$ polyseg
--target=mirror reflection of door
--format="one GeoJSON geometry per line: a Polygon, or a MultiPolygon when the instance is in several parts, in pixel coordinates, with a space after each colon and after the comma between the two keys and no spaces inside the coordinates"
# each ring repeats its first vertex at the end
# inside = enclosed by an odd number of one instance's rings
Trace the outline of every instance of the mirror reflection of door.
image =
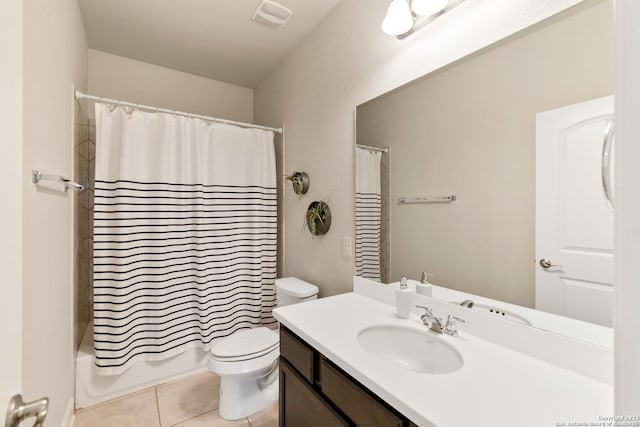
{"type": "Polygon", "coordinates": [[[608,326],[612,324],[614,266],[613,261],[613,247],[614,217],[603,182],[607,182],[612,170],[607,167],[611,161],[608,149],[612,127],[614,99],[610,96],[538,113],[536,124],[536,309],[608,326]]]}

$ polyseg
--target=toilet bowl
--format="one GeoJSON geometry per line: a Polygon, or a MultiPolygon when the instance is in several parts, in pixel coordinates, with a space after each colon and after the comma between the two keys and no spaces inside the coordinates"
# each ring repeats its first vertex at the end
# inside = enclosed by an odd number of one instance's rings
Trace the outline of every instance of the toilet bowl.
{"type": "MultiPolygon", "coordinates": [[[[215,343],[211,348],[207,361],[207,368],[221,377],[220,388],[219,415],[228,420],[237,420],[258,412],[276,402],[278,398],[278,373],[279,339],[278,332],[265,327],[236,331],[229,336],[215,343]]],[[[317,299],[318,287],[296,278],[276,279],[277,307],[317,299]]]]}
{"type": "Polygon", "coordinates": [[[207,360],[208,368],[221,377],[220,390],[219,413],[222,418],[229,420],[237,420],[259,411],[276,402],[278,397],[277,362],[279,355],[278,337],[277,333],[265,327],[261,327],[237,332],[213,345],[207,360]]]}

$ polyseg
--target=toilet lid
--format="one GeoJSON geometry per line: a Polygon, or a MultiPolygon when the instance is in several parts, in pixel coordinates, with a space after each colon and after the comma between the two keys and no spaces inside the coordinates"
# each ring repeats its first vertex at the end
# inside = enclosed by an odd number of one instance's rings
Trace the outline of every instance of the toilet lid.
{"type": "Polygon", "coordinates": [[[258,327],[258,328],[243,330],[235,332],[228,337],[221,340],[212,346],[210,351],[212,355],[218,358],[236,358],[240,356],[250,355],[272,349],[278,345],[278,335],[273,331],[265,327],[258,327]]]}
{"type": "Polygon", "coordinates": [[[276,279],[275,283],[278,290],[288,295],[299,298],[306,298],[318,294],[318,287],[295,277],[287,277],[283,278],[276,279]]]}

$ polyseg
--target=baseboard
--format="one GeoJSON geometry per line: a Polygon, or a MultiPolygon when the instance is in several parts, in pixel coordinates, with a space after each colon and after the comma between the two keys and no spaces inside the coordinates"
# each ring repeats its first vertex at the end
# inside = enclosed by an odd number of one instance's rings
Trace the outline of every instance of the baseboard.
{"type": "Polygon", "coordinates": [[[61,425],[61,427],[74,427],[74,423],[75,415],[74,416],[75,405],[73,397],[71,397],[66,408],[63,419],[61,425]]]}

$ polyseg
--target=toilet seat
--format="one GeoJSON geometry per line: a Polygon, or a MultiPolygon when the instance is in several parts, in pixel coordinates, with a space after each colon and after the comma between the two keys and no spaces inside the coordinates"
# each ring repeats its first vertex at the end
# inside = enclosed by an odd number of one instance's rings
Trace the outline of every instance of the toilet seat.
{"type": "Polygon", "coordinates": [[[220,375],[241,375],[249,372],[267,369],[275,363],[279,356],[279,337],[277,333],[265,327],[237,331],[214,344],[210,350],[207,363],[210,370],[220,375]]]}
{"type": "Polygon", "coordinates": [[[251,329],[238,331],[214,344],[211,348],[210,353],[210,357],[221,362],[234,362],[250,360],[258,358],[267,354],[278,348],[279,337],[275,332],[265,327],[251,329]]]}

